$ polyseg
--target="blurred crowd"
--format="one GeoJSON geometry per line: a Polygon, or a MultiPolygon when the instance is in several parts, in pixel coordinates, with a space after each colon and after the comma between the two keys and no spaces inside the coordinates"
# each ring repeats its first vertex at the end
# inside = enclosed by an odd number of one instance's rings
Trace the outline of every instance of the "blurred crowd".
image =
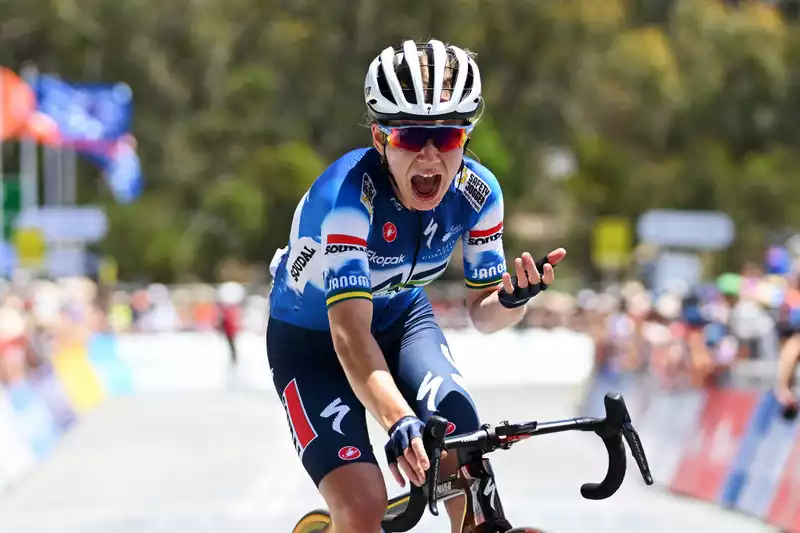
{"type": "MultiPolygon", "coordinates": [[[[777,392],[786,406],[796,405],[791,379],[800,351],[800,265],[784,250],[770,250],[771,258],[764,266],[748,264],[739,272],[727,272],[710,283],[691,287],[678,281],[668,290],[654,292],[639,280],[612,284],[600,290],[584,289],[572,295],[552,288],[530,301],[528,312],[519,327],[566,328],[586,333],[594,340],[599,372],[649,372],[668,387],[703,386],[726,383],[738,362],[756,360],[782,362],[777,392]]],[[[54,281],[0,282],[0,382],[10,382],[28,367],[48,358],[55,344],[77,342],[94,332],[139,333],[197,331],[216,331],[228,338],[235,363],[235,337],[244,330],[263,335],[268,315],[268,286],[249,287],[233,282],[217,285],[193,285],[102,288],[85,278],[54,281]]],[[[440,325],[449,329],[470,328],[461,283],[440,282],[427,289],[440,325]]]]}

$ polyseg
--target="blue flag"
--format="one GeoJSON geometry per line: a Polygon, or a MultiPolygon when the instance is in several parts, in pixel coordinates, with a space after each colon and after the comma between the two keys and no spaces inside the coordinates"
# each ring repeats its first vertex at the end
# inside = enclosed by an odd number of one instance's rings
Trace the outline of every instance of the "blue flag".
{"type": "Polygon", "coordinates": [[[123,83],[107,84],[69,84],[51,76],[41,75],[36,80],[36,91],[38,110],[53,119],[57,125],[63,143],[74,147],[79,151],[95,151],[93,147],[106,145],[129,133],[133,114],[132,92],[129,86],[123,83]]]}
{"type": "Polygon", "coordinates": [[[133,109],[132,92],[129,86],[123,83],[70,84],[51,76],[43,75],[37,78],[35,86],[39,111],[53,119],[58,128],[61,143],[74,149],[94,162],[103,170],[107,182],[116,200],[121,203],[130,203],[140,196],[143,186],[143,180],[140,162],[130,132],[133,109]]]}

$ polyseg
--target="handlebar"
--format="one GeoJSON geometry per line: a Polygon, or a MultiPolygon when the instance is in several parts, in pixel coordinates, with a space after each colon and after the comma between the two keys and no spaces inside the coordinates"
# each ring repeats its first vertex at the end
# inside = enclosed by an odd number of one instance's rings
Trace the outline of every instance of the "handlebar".
{"type": "Polygon", "coordinates": [[[419,522],[427,506],[433,515],[438,515],[436,488],[438,484],[442,450],[462,449],[485,454],[500,448],[507,449],[516,442],[533,436],[568,431],[592,431],[602,439],[608,454],[608,468],[604,479],[598,483],[586,483],[581,486],[580,493],[586,499],[601,500],[612,496],[621,486],[627,469],[625,448],[623,438],[628,444],[646,485],[653,485],[653,480],[640,438],[634,428],[623,398],[620,394],[607,394],[604,399],[606,418],[594,418],[586,417],[550,422],[529,422],[518,424],[503,423],[495,427],[487,426],[468,434],[445,438],[447,422],[443,417],[433,416],[426,424],[423,437],[423,443],[431,464],[426,476],[426,482],[420,487],[412,485],[406,507],[400,514],[386,518],[381,525],[386,532],[407,532],[419,522]]]}

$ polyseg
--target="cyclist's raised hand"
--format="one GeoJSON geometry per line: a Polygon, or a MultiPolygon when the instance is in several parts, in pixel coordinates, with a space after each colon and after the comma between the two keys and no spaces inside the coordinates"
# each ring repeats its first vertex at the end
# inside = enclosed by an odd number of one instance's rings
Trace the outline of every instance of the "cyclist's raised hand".
{"type": "Polygon", "coordinates": [[[400,486],[405,486],[405,481],[400,471],[401,469],[412,484],[419,486],[424,484],[426,477],[426,472],[430,466],[430,462],[423,445],[422,437],[425,425],[420,419],[414,416],[405,416],[396,422],[389,430],[389,440],[385,446],[385,450],[388,464],[393,476],[400,486]]]}

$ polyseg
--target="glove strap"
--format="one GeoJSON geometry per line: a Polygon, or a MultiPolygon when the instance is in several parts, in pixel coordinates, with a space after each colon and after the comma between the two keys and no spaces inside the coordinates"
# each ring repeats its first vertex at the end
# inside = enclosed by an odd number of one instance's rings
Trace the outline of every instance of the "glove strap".
{"type": "MultiPolygon", "coordinates": [[[[540,292],[547,289],[548,285],[541,281],[537,284],[529,285],[523,289],[518,286],[518,279],[516,274],[511,274],[511,281],[515,291],[511,294],[507,293],[502,285],[498,293],[499,302],[505,307],[511,309],[517,308],[525,305],[529,300],[540,292]]],[[[546,256],[534,262],[538,272],[543,276],[545,264],[550,264],[546,256]]]]}
{"type": "Polygon", "coordinates": [[[415,419],[417,417],[410,415],[408,415],[401,418],[394,423],[388,431],[389,436],[391,437],[393,433],[397,430],[397,428],[406,422],[406,421],[415,419]]]}

